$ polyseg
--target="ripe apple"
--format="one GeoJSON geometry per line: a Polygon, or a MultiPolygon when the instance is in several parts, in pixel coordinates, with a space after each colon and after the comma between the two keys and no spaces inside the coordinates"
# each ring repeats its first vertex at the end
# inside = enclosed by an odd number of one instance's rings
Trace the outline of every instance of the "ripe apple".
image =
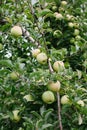
{"type": "Polygon", "coordinates": [[[69,22],[68,25],[71,29],[72,28],[74,27],[74,24],[71,22],[69,22]]]}
{"type": "Polygon", "coordinates": [[[60,20],[63,19],[63,17],[61,13],[56,12],[55,11],[54,16],[57,17],[55,18],[60,20]]]}
{"type": "Polygon", "coordinates": [[[65,95],[61,97],[61,104],[70,104],[69,96],[67,95],[65,95]]]}
{"type": "Polygon", "coordinates": [[[10,73],[10,78],[13,80],[18,80],[19,78],[19,73],[14,71],[10,73]]]}
{"type": "Polygon", "coordinates": [[[34,57],[38,57],[36,56],[40,53],[40,49],[36,49],[32,50],[32,56],[34,57]]]}
{"type": "Polygon", "coordinates": [[[79,105],[82,107],[84,107],[85,103],[84,104],[83,100],[78,100],[77,103],[79,105]]]}
{"type": "Polygon", "coordinates": [[[42,52],[43,53],[39,53],[36,58],[39,63],[42,64],[46,64],[47,62],[47,55],[46,54],[42,52]]]}
{"type": "Polygon", "coordinates": [[[49,85],[47,86],[49,90],[54,91],[52,92],[57,92],[61,89],[60,88],[61,85],[59,81],[55,82],[51,81],[47,84],[49,85]]]}
{"type": "Polygon", "coordinates": [[[61,1],[61,5],[64,6],[68,5],[67,4],[67,2],[65,1],[61,1]]]}
{"type": "Polygon", "coordinates": [[[0,42],[0,52],[3,48],[3,46],[0,42]]]}
{"type": "Polygon", "coordinates": [[[18,114],[19,112],[19,110],[14,110],[13,113],[13,119],[15,122],[19,122],[21,118],[18,114]]]}
{"type": "Polygon", "coordinates": [[[74,30],[74,34],[75,36],[79,35],[80,31],[77,29],[74,30]]]}
{"type": "Polygon", "coordinates": [[[62,61],[56,61],[55,63],[54,61],[53,68],[56,72],[60,72],[64,70],[65,69],[64,64],[62,61]]]}
{"type": "Polygon", "coordinates": [[[34,100],[31,94],[27,94],[29,95],[25,95],[23,98],[24,100],[25,98],[27,102],[30,101],[34,101],[34,100]]]}
{"type": "Polygon", "coordinates": [[[54,92],[49,91],[45,91],[42,95],[42,99],[45,103],[50,104],[54,102],[55,101],[55,97],[53,93],[54,92]]]}
{"type": "Polygon", "coordinates": [[[11,28],[11,33],[12,35],[17,37],[22,35],[22,30],[20,26],[13,26],[15,27],[11,28]]]}

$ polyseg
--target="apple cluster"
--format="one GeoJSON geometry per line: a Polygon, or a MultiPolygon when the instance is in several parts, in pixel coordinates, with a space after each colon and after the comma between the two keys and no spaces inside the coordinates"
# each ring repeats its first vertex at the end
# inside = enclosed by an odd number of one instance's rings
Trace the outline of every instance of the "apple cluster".
{"type": "Polygon", "coordinates": [[[59,81],[55,82],[51,81],[49,81],[47,87],[49,89],[42,94],[42,99],[45,103],[50,104],[54,102],[55,101],[55,97],[54,92],[59,92],[61,85],[59,81]]]}
{"type": "Polygon", "coordinates": [[[48,57],[47,57],[46,53],[40,51],[42,50],[39,49],[33,49],[32,52],[32,56],[35,57],[38,62],[38,63],[42,64],[46,64],[47,62],[48,57]]]}

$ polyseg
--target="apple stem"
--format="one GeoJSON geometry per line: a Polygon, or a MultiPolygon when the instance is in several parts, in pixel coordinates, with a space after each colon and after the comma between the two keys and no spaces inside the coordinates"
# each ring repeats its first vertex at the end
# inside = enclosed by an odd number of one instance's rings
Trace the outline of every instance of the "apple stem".
{"type": "Polygon", "coordinates": [[[61,116],[61,112],[60,99],[60,95],[61,94],[57,93],[57,98],[58,110],[58,117],[60,130],[63,130],[62,121],[61,116]]]}

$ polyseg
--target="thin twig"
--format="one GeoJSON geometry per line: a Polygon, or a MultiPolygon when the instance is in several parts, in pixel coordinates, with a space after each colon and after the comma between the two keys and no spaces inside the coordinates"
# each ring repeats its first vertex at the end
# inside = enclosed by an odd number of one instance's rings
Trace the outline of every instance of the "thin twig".
{"type": "Polygon", "coordinates": [[[54,72],[50,61],[50,58],[48,58],[48,62],[50,73],[53,73],[54,72]]]}
{"type": "Polygon", "coordinates": [[[34,38],[32,38],[32,37],[28,31],[26,29],[22,28],[23,35],[27,37],[25,38],[27,38],[33,43],[37,46],[39,46],[39,43],[34,40],[34,38]]]}
{"type": "Polygon", "coordinates": [[[61,94],[57,93],[57,97],[58,101],[57,99],[58,109],[58,114],[59,124],[60,130],[63,130],[62,121],[61,115],[61,111],[60,100],[60,95],[61,94]]]}

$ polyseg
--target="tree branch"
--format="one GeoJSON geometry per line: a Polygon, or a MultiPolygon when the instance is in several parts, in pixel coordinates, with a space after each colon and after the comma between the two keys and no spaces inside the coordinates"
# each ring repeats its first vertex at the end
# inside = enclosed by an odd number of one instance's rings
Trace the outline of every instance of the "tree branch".
{"type": "MultiPolygon", "coordinates": [[[[60,99],[60,95],[61,94],[57,93],[57,98],[58,110],[58,114],[59,126],[60,130],[63,130],[62,121],[61,116],[61,112],[60,99]]],[[[22,28],[23,35],[25,36],[33,43],[37,46],[39,46],[39,43],[34,40],[30,34],[26,29],[22,28]]],[[[49,70],[51,74],[54,72],[50,61],[50,58],[48,58],[48,62],[49,70]]]]}
{"type": "Polygon", "coordinates": [[[48,64],[50,72],[51,73],[53,73],[54,72],[52,66],[51,65],[50,58],[48,58],[48,64]]]}
{"type": "MultiPolygon", "coordinates": [[[[60,130],[63,130],[62,121],[61,116],[61,112],[60,99],[60,95],[61,94],[57,93],[57,100],[58,110],[58,114],[59,126],[60,130]]],[[[23,35],[25,36],[33,43],[37,46],[39,46],[39,43],[35,41],[35,38],[34,40],[30,34],[26,29],[22,28],[23,35]]],[[[48,64],[50,73],[53,74],[54,71],[51,64],[50,59],[49,57],[48,59],[48,64]]],[[[41,33],[44,41],[46,52],[47,50],[47,55],[48,53],[48,49],[45,43],[44,34],[45,33],[41,33]]],[[[33,14],[33,11],[32,12],[33,14]]]]}
{"type": "Polygon", "coordinates": [[[39,43],[34,40],[30,34],[26,29],[22,28],[23,35],[27,37],[25,38],[27,38],[33,43],[37,46],[39,46],[39,43]]]}
{"type": "Polygon", "coordinates": [[[57,98],[58,110],[58,117],[60,130],[63,130],[62,121],[61,115],[61,111],[60,100],[60,95],[61,94],[57,93],[57,98]]]}

